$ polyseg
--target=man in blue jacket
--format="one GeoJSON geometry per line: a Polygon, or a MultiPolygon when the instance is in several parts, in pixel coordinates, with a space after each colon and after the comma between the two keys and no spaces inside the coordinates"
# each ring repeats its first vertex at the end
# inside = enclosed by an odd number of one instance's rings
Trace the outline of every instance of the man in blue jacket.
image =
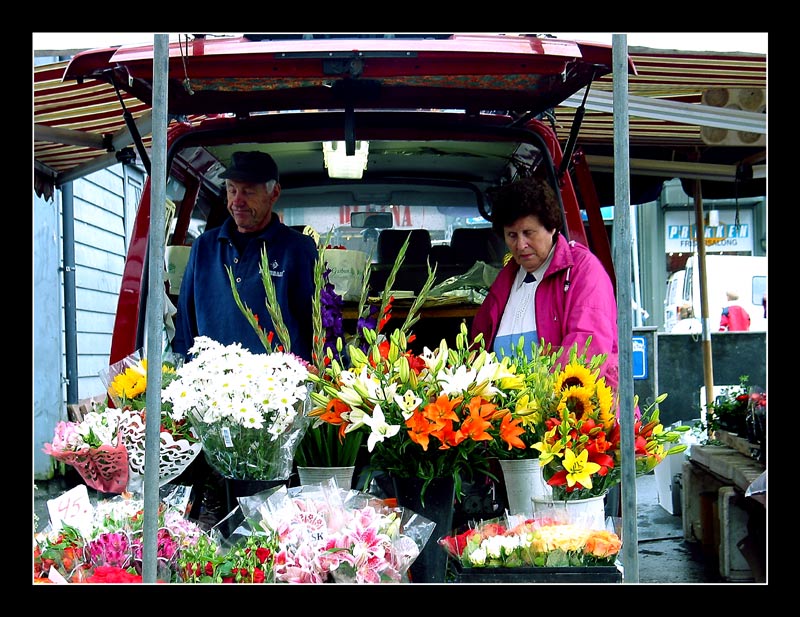
{"type": "MultiPolygon", "coordinates": [[[[311,361],[312,337],[312,300],[315,290],[313,272],[318,253],[313,239],[283,224],[272,210],[281,193],[277,164],[269,154],[258,151],[240,151],[233,154],[232,163],[221,176],[225,179],[229,217],[220,227],[206,231],[193,243],[180,290],[176,319],[176,331],[172,344],[173,352],[187,356],[196,336],[207,336],[225,345],[237,342],[254,353],[265,353],[265,349],[254,330],[235,303],[226,267],[232,268],[241,301],[257,315],[259,325],[267,332],[275,330],[266,305],[266,296],[260,270],[262,248],[266,247],[270,274],[291,343],[290,351],[306,360],[311,361]]],[[[273,345],[279,344],[276,336],[273,345]]]]}
{"type": "MultiPolygon", "coordinates": [[[[281,193],[277,165],[269,154],[257,151],[240,151],[233,154],[232,163],[221,176],[225,181],[229,218],[219,227],[206,231],[193,242],[180,290],[172,349],[189,360],[189,351],[196,336],[207,336],[225,345],[239,343],[254,353],[263,353],[267,351],[252,327],[235,302],[226,267],[231,267],[242,302],[257,315],[259,325],[267,332],[275,330],[266,305],[266,294],[260,272],[262,248],[266,246],[269,270],[290,340],[290,352],[306,360],[311,361],[312,339],[312,301],[315,290],[313,272],[318,253],[314,239],[283,224],[272,210],[281,193]]],[[[203,456],[196,459],[175,482],[189,481],[198,491],[190,514],[191,518],[212,517],[208,524],[214,524],[227,514],[226,495],[221,476],[214,472],[203,456]]],[[[272,345],[278,345],[277,332],[272,345]]]]}

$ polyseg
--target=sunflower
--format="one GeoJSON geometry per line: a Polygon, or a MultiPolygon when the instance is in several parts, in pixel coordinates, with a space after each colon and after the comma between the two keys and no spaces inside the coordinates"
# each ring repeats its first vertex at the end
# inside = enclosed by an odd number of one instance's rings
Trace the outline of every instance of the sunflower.
{"type": "Polygon", "coordinates": [[[559,416],[565,419],[567,414],[574,414],[575,420],[580,421],[584,416],[589,417],[594,417],[596,409],[592,400],[592,396],[594,389],[576,385],[568,387],[562,391],[558,409],[559,416]]]}
{"type": "Polygon", "coordinates": [[[124,401],[132,399],[140,395],[146,391],[147,373],[147,368],[146,359],[144,359],[136,366],[128,367],[122,372],[117,374],[114,378],[109,391],[124,401]]]}
{"type": "Polygon", "coordinates": [[[617,419],[616,414],[613,410],[614,402],[614,394],[612,389],[605,382],[604,377],[597,380],[595,393],[598,402],[599,414],[599,419],[606,430],[611,430],[617,419]]]}
{"type": "Polygon", "coordinates": [[[568,364],[558,376],[555,386],[556,391],[560,391],[573,386],[579,386],[587,389],[591,391],[594,390],[597,377],[588,367],[581,363],[573,361],[568,364]]]}

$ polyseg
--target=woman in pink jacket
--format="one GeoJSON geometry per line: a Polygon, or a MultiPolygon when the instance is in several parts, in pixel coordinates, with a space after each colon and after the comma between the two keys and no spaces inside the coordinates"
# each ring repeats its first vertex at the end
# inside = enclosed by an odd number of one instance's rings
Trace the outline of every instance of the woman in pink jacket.
{"type": "Polygon", "coordinates": [[[562,208],[554,190],[546,181],[536,178],[523,178],[491,192],[493,230],[503,237],[513,258],[503,268],[490,288],[487,296],[472,322],[471,335],[483,334],[487,349],[496,351],[499,357],[509,354],[522,335],[526,351],[542,339],[556,350],[560,347],[567,351],[575,342],[580,353],[591,336],[588,357],[602,353],[608,356],[601,370],[607,384],[616,391],[618,384],[618,343],[617,308],[614,287],[600,260],[583,245],[566,239],[562,234],[562,208]]]}

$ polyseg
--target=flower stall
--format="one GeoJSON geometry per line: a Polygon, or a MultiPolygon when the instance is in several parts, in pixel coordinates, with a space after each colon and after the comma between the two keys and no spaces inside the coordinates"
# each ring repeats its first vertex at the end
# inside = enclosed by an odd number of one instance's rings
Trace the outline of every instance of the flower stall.
{"type": "MultiPolygon", "coordinates": [[[[357,332],[345,342],[341,327],[341,306],[321,249],[315,273],[319,294],[315,297],[313,365],[291,354],[279,313],[272,316],[276,332],[263,332],[250,309],[238,303],[265,346],[263,355],[199,336],[186,363],[162,370],[162,430],[191,443],[226,480],[228,516],[214,528],[174,540],[180,548],[159,556],[160,579],[171,582],[334,583],[586,581],[619,582],[620,538],[604,516],[584,517],[569,510],[587,500],[601,500],[610,487],[621,482],[621,440],[616,396],[599,375],[605,355],[588,358],[577,349],[554,349],[544,344],[503,357],[485,349],[482,339],[469,340],[463,324],[453,346],[443,339],[436,348],[412,352],[413,328],[434,278],[433,270],[400,328],[384,331],[391,317],[393,276],[403,259],[408,239],[401,249],[378,303],[369,303],[362,287],[357,332]],[[537,461],[537,479],[546,490],[491,521],[471,521],[468,530],[453,530],[453,513],[463,482],[479,475],[494,479],[492,461],[537,461]],[[383,473],[392,480],[393,501],[328,482],[287,487],[293,465],[351,463],[360,450],[368,455],[367,475],[383,473]]],[[[119,474],[133,458],[123,414],[144,415],[146,359],[130,358],[110,371],[109,393],[114,403],[87,415],[81,426],[60,425],[49,451],[67,462],[77,461],[74,452],[120,456],[115,465],[92,462],[95,475],[110,471],[117,483],[112,488],[86,473],[86,485],[120,494],[126,513],[76,529],[62,520],[34,547],[40,579],[56,564],[55,577],[76,581],[133,580],[142,573],[136,546],[140,513],[119,474]],[[114,559],[97,549],[97,540],[122,551],[114,559]]],[[[678,429],[665,431],[657,415],[662,396],[638,415],[634,428],[636,473],[646,473],[667,455],[681,451],[678,429]]],[[[175,514],[159,518],[159,538],[168,546],[175,514]]],[[[269,276],[263,277],[269,308],[277,306],[269,276]]]]}

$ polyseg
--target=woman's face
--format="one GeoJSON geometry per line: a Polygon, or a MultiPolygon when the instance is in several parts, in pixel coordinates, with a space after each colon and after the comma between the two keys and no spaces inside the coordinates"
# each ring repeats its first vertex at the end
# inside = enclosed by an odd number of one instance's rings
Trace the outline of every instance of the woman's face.
{"type": "Polygon", "coordinates": [[[556,230],[547,230],[539,221],[538,217],[534,215],[529,215],[516,220],[512,225],[504,227],[504,239],[516,262],[528,272],[532,272],[541,266],[546,259],[553,245],[556,230]]]}

